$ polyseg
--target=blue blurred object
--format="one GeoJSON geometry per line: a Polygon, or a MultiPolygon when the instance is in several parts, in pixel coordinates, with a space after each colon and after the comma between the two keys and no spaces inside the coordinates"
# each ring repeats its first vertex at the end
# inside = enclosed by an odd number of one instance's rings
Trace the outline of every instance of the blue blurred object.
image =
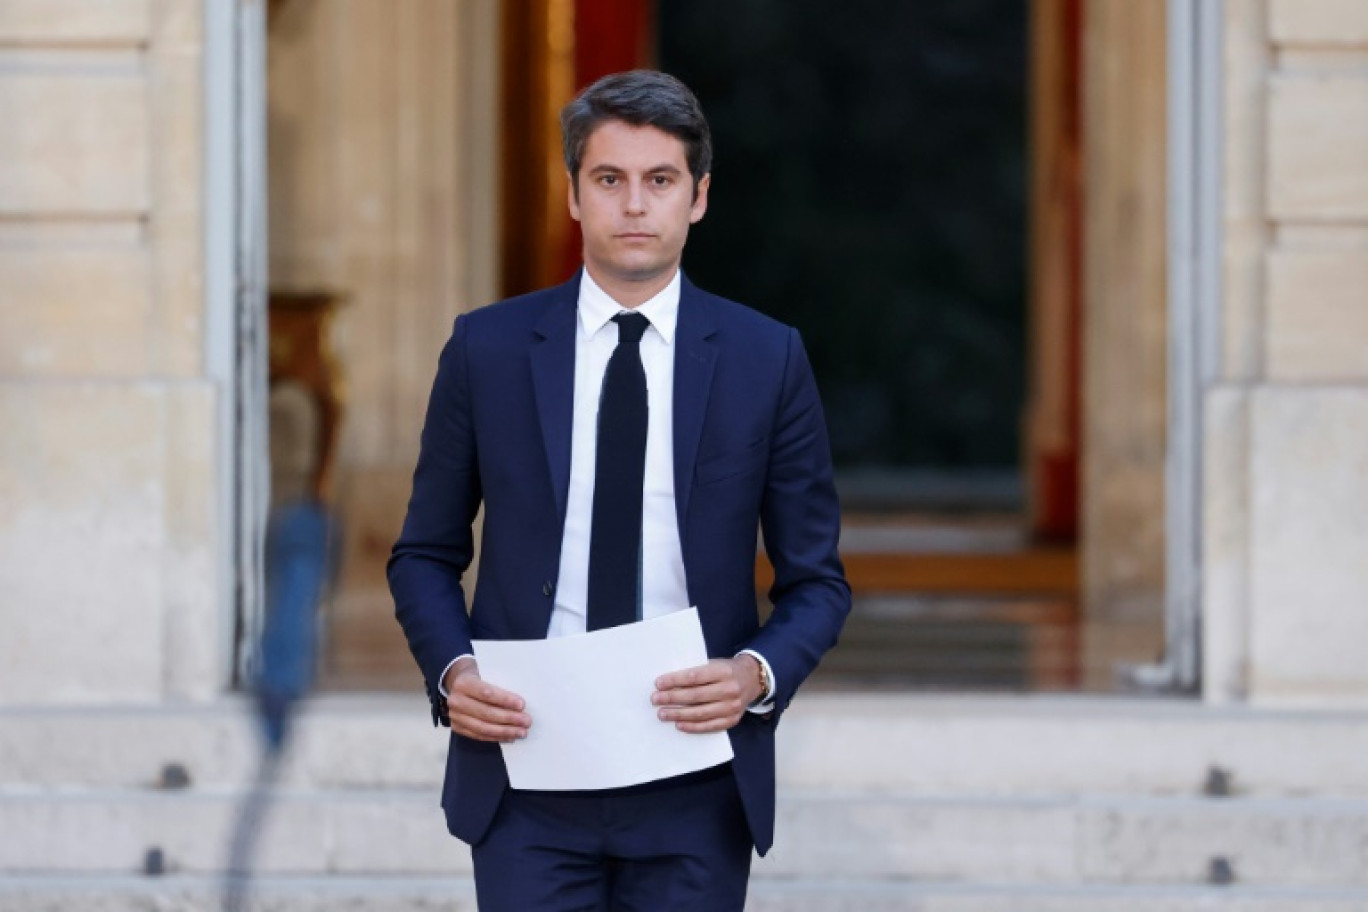
{"type": "Polygon", "coordinates": [[[265,619],[254,691],[265,743],[255,783],[244,797],[233,834],[225,876],[224,901],[225,912],[240,912],[247,907],[252,850],[268,809],[296,706],[313,686],[317,640],[317,609],[336,565],[335,547],[338,540],[334,522],[320,503],[301,502],[275,509],[268,523],[265,546],[265,619]]]}
{"type": "Polygon", "coordinates": [[[333,522],[320,504],[305,502],[275,510],[268,524],[265,547],[266,611],[255,690],[260,716],[269,750],[280,751],[285,741],[294,704],[312,688],[317,637],[317,609],[330,574],[333,522]]]}

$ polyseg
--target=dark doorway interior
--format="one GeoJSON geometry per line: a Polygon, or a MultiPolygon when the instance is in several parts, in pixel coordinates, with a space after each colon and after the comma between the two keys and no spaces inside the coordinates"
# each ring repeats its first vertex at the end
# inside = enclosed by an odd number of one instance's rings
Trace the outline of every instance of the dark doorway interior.
{"type": "Polygon", "coordinates": [[[1033,534],[1023,477],[1028,335],[1027,275],[1030,160],[1028,156],[1030,5],[1026,0],[921,0],[915,3],[829,3],[816,0],[658,0],[658,63],[695,89],[713,127],[716,154],[709,215],[690,237],[684,265],[697,283],[758,308],[801,330],[823,395],[846,519],[842,550],[857,601],[841,645],[824,663],[819,685],[1009,689],[1069,688],[1076,685],[1077,570],[1072,548],[1042,545],[1033,534]]]}
{"type": "Polygon", "coordinates": [[[1020,430],[1025,370],[1027,24],[1024,0],[930,0],[914,3],[855,2],[835,7],[820,0],[661,0],[658,8],[659,64],[695,89],[712,123],[716,152],[710,214],[690,238],[685,267],[698,283],[761,309],[802,330],[824,397],[844,499],[857,509],[1019,505],[1020,430]]]}

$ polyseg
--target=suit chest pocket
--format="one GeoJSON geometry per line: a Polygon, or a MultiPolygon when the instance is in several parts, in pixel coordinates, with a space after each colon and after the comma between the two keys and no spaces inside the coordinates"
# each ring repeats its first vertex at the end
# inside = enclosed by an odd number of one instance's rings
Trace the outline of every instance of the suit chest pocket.
{"type": "Polygon", "coordinates": [[[763,437],[739,449],[711,456],[697,461],[695,472],[696,484],[705,485],[752,473],[762,468],[767,463],[769,437],[763,437]]]}

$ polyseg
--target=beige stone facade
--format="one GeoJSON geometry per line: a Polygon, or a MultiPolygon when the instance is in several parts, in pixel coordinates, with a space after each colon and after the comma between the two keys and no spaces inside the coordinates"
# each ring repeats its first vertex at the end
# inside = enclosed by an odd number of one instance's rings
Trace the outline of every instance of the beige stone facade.
{"type": "Polygon", "coordinates": [[[7,633],[0,648],[0,691],[8,704],[158,702],[219,694],[225,683],[215,545],[224,523],[216,508],[219,465],[215,464],[216,391],[205,372],[203,109],[201,8],[197,3],[8,0],[0,5],[0,111],[7,126],[0,134],[0,408],[5,428],[0,448],[0,604],[7,633]]]}
{"type": "Polygon", "coordinates": [[[1351,646],[1368,636],[1368,438],[1364,434],[1368,392],[1368,29],[1368,6],[1350,0],[1231,0],[1226,5],[1224,251],[1220,357],[1217,378],[1206,393],[1203,591],[1206,694],[1213,700],[1289,701],[1313,705],[1368,704],[1368,666],[1351,646]]]}

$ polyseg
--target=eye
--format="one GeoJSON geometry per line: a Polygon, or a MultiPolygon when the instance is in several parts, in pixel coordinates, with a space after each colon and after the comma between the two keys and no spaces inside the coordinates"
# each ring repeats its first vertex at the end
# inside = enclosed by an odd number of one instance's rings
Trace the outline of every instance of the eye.
{"type": "Polygon", "coordinates": [[[618,176],[613,174],[604,174],[599,177],[599,182],[602,186],[607,187],[616,186],[619,182],[618,176]]]}
{"type": "Polygon", "coordinates": [[[651,177],[652,185],[658,188],[662,188],[670,186],[673,182],[672,177],[665,175],[654,175],[651,177]]]}

